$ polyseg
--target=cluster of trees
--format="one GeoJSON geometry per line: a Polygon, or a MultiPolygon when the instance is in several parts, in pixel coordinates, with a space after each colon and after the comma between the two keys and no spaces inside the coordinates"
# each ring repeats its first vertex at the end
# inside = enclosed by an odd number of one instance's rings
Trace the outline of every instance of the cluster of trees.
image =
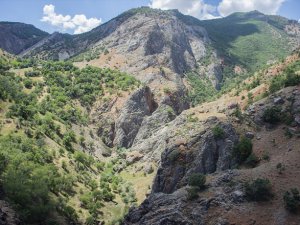
{"type": "Polygon", "coordinates": [[[194,106],[202,103],[206,101],[212,100],[216,97],[217,93],[217,91],[210,81],[209,82],[208,78],[202,77],[195,73],[191,72],[186,75],[190,85],[191,85],[191,89],[188,94],[190,102],[194,105],[194,106]]]}
{"type": "Polygon", "coordinates": [[[297,73],[300,69],[300,62],[298,61],[296,61],[290,65],[284,70],[282,74],[279,75],[274,77],[271,81],[269,88],[269,92],[272,93],[273,93],[285,87],[298,85],[300,82],[300,77],[297,73]]]}
{"type": "Polygon", "coordinates": [[[6,198],[17,211],[23,223],[43,224],[51,218],[51,214],[56,211],[75,223],[78,223],[79,211],[69,206],[68,199],[75,194],[79,194],[74,187],[81,183],[85,190],[92,190],[84,195],[84,191],[80,191],[80,198],[83,208],[87,209],[90,215],[85,223],[94,224],[99,219],[101,207],[108,201],[113,201],[118,194],[126,205],[133,205],[136,201],[135,193],[131,184],[125,183],[118,175],[118,170],[114,168],[114,164],[97,161],[91,156],[76,150],[77,137],[71,127],[72,123],[81,124],[87,124],[88,116],[83,113],[82,107],[90,107],[97,98],[101,98],[106,90],[128,90],[140,84],[134,78],[124,73],[108,69],[101,69],[90,67],[79,69],[67,62],[40,62],[39,68],[34,60],[21,60],[9,61],[0,59],[0,100],[4,101],[9,107],[6,117],[15,119],[17,127],[14,135],[8,135],[0,136],[0,186],[6,198]],[[25,77],[18,76],[8,69],[13,68],[22,68],[30,66],[34,68],[25,72],[25,77]],[[60,147],[59,151],[52,146],[46,145],[44,140],[46,137],[55,141],[60,147]],[[57,153],[66,158],[58,164],[57,153]],[[101,173],[101,180],[97,180],[96,174],[101,173]],[[79,101],[82,106],[77,106],[79,101]],[[38,76],[42,79],[34,79],[38,76]]]}

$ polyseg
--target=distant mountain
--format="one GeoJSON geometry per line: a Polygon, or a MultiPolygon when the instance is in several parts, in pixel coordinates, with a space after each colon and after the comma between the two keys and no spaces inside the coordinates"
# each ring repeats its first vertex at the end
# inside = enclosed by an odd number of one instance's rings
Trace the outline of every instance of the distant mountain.
{"type": "Polygon", "coordinates": [[[14,22],[0,22],[0,48],[10,53],[14,54],[18,54],[22,52],[23,50],[27,49],[44,38],[49,35],[48,33],[38,29],[32,25],[22,23],[14,22]]]}
{"type": "MultiPolygon", "coordinates": [[[[224,18],[201,21],[193,17],[184,15],[177,10],[161,10],[142,7],[128,11],[86,33],[75,35],[56,33],[49,35],[38,30],[29,25],[22,26],[32,28],[26,30],[24,39],[18,39],[23,45],[16,50],[8,52],[18,53],[23,57],[32,57],[41,59],[64,60],[71,59],[83,65],[90,64],[96,66],[103,66],[114,67],[133,74],[143,81],[157,82],[157,78],[154,79],[153,75],[168,70],[180,76],[190,71],[194,71],[198,74],[209,79],[216,88],[220,88],[226,77],[242,73],[255,71],[263,65],[277,61],[287,56],[300,44],[300,27],[297,22],[278,16],[265,15],[257,11],[245,13],[235,13],[224,18]],[[38,37],[33,31],[40,33],[38,37]],[[34,36],[35,39],[29,38],[34,36]]],[[[6,33],[0,33],[0,39],[0,43],[7,43],[1,40],[14,40],[6,33]]],[[[17,26],[10,26],[12,31],[17,26]]],[[[165,80],[163,75],[158,78],[165,80]]],[[[175,75],[173,81],[178,80],[175,75]]],[[[21,30],[16,28],[15,33],[21,30]]]]}
{"type": "MultiPolygon", "coordinates": [[[[218,50],[218,55],[228,64],[233,65],[237,64],[247,69],[255,69],[266,62],[275,60],[284,57],[292,51],[295,47],[299,45],[300,29],[298,22],[278,16],[271,16],[265,15],[257,11],[246,13],[235,13],[227,17],[218,19],[201,21],[193,17],[184,15],[176,10],[165,11],[144,7],[136,9],[133,9],[126,12],[106,23],[86,33],[72,36],[60,34],[61,39],[53,45],[49,47],[49,41],[53,44],[53,37],[50,36],[48,40],[44,40],[28,50],[24,51],[23,56],[33,56],[41,58],[62,59],[66,59],[99,46],[99,42],[105,39],[110,43],[110,38],[116,34],[120,36],[119,40],[115,40],[114,48],[118,48],[118,44],[121,40],[129,44],[132,40],[132,35],[128,35],[129,31],[145,39],[157,41],[157,46],[153,46],[153,51],[160,51],[161,44],[161,37],[153,34],[153,29],[143,32],[148,22],[156,25],[156,30],[163,30],[167,20],[171,20],[186,27],[176,36],[183,36],[191,32],[195,34],[200,33],[205,29],[208,37],[211,40],[213,48],[218,50]],[[199,32],[193,30],[196,26],[198,30],[203,29],[199,32]],[[135,23],[137,26],[129,26],[135,23]],[[125,26],[128,26],[127,30],[125,26]]],[[[171,37],[171,42],[175,43],[177,38],[171,37]]]]}
{"type": "Polygon", "coordinates": [[[289,20],[281,16],[265,15],[257,11],[254,11],[246,13],[235,13],[224,18],[213,20],[201,21],[200,23],[207,31],[213,43],[213,45],[218,51],[220,56],[224,58],[229,64],[237,65],[238,64],[253,71],[269,61],[273,61],[279,58],[283,58],[299,45],[300,35],[300,27],[297,21],[289,20]]]}

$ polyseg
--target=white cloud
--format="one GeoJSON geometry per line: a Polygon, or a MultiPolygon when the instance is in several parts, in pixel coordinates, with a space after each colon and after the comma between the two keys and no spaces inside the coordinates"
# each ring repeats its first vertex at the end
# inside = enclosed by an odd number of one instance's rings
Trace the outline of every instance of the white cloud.
{"type": "Polygon", "coordinates": [[[46,22],[63,30],[67,30],[70,29],[74,30],[74,34],[78,34],[89,31],[90,30],[100,25],[101,23],[101,19],[93,18],[86,18],[86,16],[82,14],[80,15],[75,15],[73,18],[69,15],[65,15],[57,14],[55,11],[55,6],[51,4],[49,5],[45,5],[43,9],[43,13],[44,15],[41,21],[46,22]]]}
{"type": "Polygon", "coordinates": [[[256,10],[266,14],[276,14],[280,8],[281,6],[286,0],[222,0],[218,6],[218,10],[221,16],[226,16],[232,13],[237,12],[246,12],[256,10]]]}
{"type": "Polygon", "coordinates": [[[216,11],[216,6],[211,5],[207,4],[202,0],[150,0],[150,2],[149,6],[153,8],[157,8],[165,10],[170,9],[177,9],[184,14],[190,15],[196,17],[200,19],[212,19],[217,17],[213,15],[216,11]]]}

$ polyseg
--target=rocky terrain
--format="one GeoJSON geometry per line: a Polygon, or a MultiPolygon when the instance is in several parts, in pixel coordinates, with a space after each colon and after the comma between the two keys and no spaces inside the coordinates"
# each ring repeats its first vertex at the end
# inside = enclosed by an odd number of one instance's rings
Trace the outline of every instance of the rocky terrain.
{"type": "MultiPolygon", "coordinates": [[[[185,225],[212,224],[298,224],[299,216],[287,213],[284,208],[283,195],[286,190],[295,187],[299,187],[299,144],[299,90],[299,86],[286,88],[249,106],[242,116],[236,119],[236,114],[229,108],[222,109],[221,101],[211,102],[215,107],[219,108],[222,113],[214,113],[214,109],[204,105],[198,108],[209,108],[211,112],[193,109],[187,111],[173,121],[177,126],[168,125],[164,132],[170,134],[174,130],[178,134],[172,139],[166,138],[168,144],[164,145],[158,169],[153,184],[151,193],[139,207],[131,209],[122,224],[181,224],[185,225]],[[271,180],[274,197],[268,202],[264,203],[248,201],[244,183],[257,178],[267,178],[271,180]],[[237,167],[234,148],[242,136],[253,140],[253,152],[258,158],[255,167],[244,165],[237,167]],[[195,173],[207,174],[206,189],[198,193],[195,199],[189,199],[191,186],[188,185],[188,178],[195,173]],[[266,111],[279,107],[282,114],[289,115],[289,125],[284,124],[266,119],[266,111]],[[217,136],[213,131],[217,125],[224,132],[222,136],[217,136]],[[190,122],[184,121],[183,117],[188,120],[190,114],[195,119],[190,122]],[[181,121],[185,129],[175,122],[181,121]],[[278,169],[278,165],[284,165],[282,171],[278,169]]],[[[158,133],[160,138],[165,137],[158,133]]],[[[152,145],[150,148],[155,149],[152,145]]]]}
{"type": "Polygon", "coordinates": [[[78,35],[63,34],[56,32],[50,35],[28,25],[4,22],[0,25],[10,32],[0,33],[0,48],[16,55],[11,55],[1,50],[0,55],[0,146],[7,150],[18,149],[10,155],[0,152],[0,159],[4,166],[0,168],[0,224],[19,224],[19,219],[31,224],[50,223],[66,224],[181,225],[213,225],[254,224],[295,225],[299,223],[299,198],[295,196],[296,213],[290,212],[284,194],[294,188],[300,189],[299,172],[300,120],[299,57],[299,24],[279,16],[269,16],[256,11],[245,13],[235,13],[225,18],[203,21],[182,14],[176,10],[161,11],[144,7],[130,10],[88,32],[78,35]],[[267,180],[262,194],[252,191],[250,183],[259,178],[267,180]],[[27,196],[15,197],[14,188],[23,187],[27,196]],[[39,168],[31,167],[18,161],[21,156],[39,168]],[[41,176],[37,186],[31,177],[37,174],[41,176]],[[23,171],[34,171],[30,173],[12,173],[19,170],[19,163],[23,171]],[[30,182],[13,183],[28,177],[30,182]],[[36,190],[37,196],[31,196],[31,189],[36,190]],[[40,213],[41,219],[36,216],[35,210],[40,213]],[[11,40],[18,44],[12,47],[11,40]],[[41,207],[49,204],[48,210],[41,207]],[[8,179],[20,175],[19,179],[8,179]]]}

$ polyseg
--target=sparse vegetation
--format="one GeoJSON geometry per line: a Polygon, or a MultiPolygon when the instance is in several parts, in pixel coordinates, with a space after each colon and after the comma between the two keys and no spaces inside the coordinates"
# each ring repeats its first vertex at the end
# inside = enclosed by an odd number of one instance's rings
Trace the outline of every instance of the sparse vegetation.
{"type": "Polygon", "coordinates": [[[198,173],[194,173],[189,176],[188,183],[191,186],[196,187],[200,189],[203,189],[205,186],[206,180],[206,176],[204,174],[198,173]]]}
{"type": "Polygon", "coordinates": [[[285,206],[285,208],[289,211],[293,213],[297,213],[300,207],[300,197],[299,190],[297,188],[293,188],[289,191],[286,191],[283,197],[284,202],[285,206]]]}
{"type": "Polygon", "coordinates": [[[256,201],[267,201],[271,199],[273,197],[272,190],[271,182],[267,179],[257,178],[257,179],[251,182],[249,182],[245,184],[245,188],[246,196],[247,196],[249,200],[256,201]]]}

